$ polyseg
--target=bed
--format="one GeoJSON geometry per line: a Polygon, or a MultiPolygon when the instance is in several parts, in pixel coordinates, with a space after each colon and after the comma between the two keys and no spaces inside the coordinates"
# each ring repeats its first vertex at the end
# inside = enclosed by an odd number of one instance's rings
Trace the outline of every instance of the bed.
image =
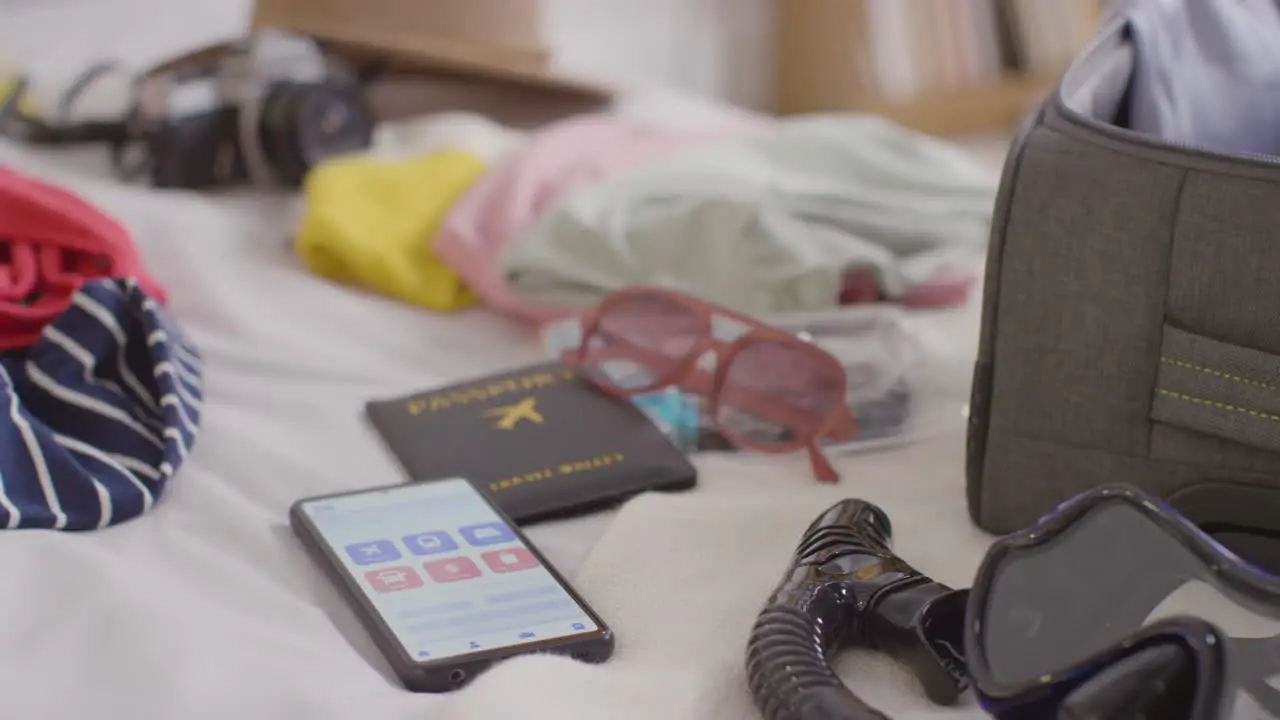
{"type": "MultiPolygon", "coordinates": [[[[599,668],[539,657],[508,662],[453,696],[417,696],[402,690],[340,600],[307,558],[285,524],[288,506],[301,497],[398,481],[401,472],[362,420],[364,402],[538,360],[539,344],[530,330],[483,311],[437,316],[317,279],[299,268],[288,246],[291,199],[282,195],[162,193],[112,180],[100,149],[37,152],[0,142],[0,162],[75,191],[128,225],[154,274],[171,289],[170,307],[205,357],[205,417],[197,447],[157,509],[140,519],[94,533],[13,532],[0,536],[0,681],[6,717],[62,720],[83,717],[156,719],[541,718],[751,718],[753,713],[740,668],[746,630],[806,523],[831,502],[852,494],[881,503],[894,519],[901,549],[918,567],[953,585],[966,585],[988,539],[970,526],[964,510],[961,423],[944,436],[907,448],[836,459],[847,480],[832,488],[812,483],[804,457],[699,456],[700,487],[688,494],[639,498],[621,509],[532,527],[530,536],[612,625],[618,637],[617,656],[599,668]]],[[[244,22],[245,8],[238,2],[182,3],[171,11],[153,0],[94,2],[0,0],[0,50],[53,77],[108,55],[144,63],[233,33],[244,22]]],[[[902,672],[880,659],[855,654],[842,669],[868,699],[896,717],[981,717],[971,701],[954,710],[932,709],[902,672]]],[[[917,319],[920,330],[951,355],[955,383],[965,383],[976,332],[975,307],[917,319]]],[[[669,117],[717,112],[661,92],[626,99],[636,111],[669,117]]]]}

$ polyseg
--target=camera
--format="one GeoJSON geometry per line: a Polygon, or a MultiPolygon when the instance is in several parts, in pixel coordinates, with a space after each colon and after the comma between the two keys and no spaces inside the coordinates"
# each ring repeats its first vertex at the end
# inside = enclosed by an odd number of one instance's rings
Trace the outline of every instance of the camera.
{"type": "Polygon", "coordinates": [[[375,122],[358,75],[325,53],[313,40],[267,29],[253,34],[242,41],[177,61],[152,71],[137,80],[133,108],[122,124],[122,132],[111,141],[117,172],[127,177],[147,176],[156,187],[197,189],[244,184],[298,186],[310,168],[330,157],[362,150],[370,145],[375,122]]]}

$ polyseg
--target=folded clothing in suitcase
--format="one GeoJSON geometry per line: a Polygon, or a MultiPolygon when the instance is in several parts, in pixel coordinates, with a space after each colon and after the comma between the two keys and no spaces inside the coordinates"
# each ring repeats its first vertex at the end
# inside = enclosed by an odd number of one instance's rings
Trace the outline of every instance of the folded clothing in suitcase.
{"type": "MultiPolygon", "coordinates": [[[[1179,137],[1177,130],[1144,133],[1132,130],[1134,111],[1161,89],[1144,87],[1158,58],[1134,41],[1136,25],[1118,16],[1066,72],[1057,90],[1022,126],[1008,158],[995,212],[987,273],[981,336],[970,410],[967,478],[970,515],[979,526],[995,533],[1021,529],[1074,494],[1107,482],[1130,482],[1158,494],[1246,557],[1268,561],[1261,553],[1279,548],[1266,537],[1280,538],[1280,159],[1179,137]]],[[[1251,118],[1239,127],[1274,127],[1280,139],[1280,94],[1275,94],[1273,118],[1251,118]]],[[[1207,108],[1228,121],[1230,112],[1259,112],[1257,102],[1207,108]]],[[[1165,36],[1165,48],[1193,45],[1165,36]]],[[[1187,106],[1194,98],[1165,93],[1187,106]]]]}

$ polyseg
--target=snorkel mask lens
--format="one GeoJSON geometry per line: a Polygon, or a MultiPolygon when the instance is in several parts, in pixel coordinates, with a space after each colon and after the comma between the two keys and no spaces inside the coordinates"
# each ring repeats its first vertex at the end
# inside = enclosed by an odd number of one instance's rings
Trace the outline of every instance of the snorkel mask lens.
{"type": "MultiPolygon", "coordinates": [[[[1134,720],[1140,718],[1160,718],[1166,720],[1182,720],[1191,717],[1195,702],[1197,654],[1176,637],[1159,635],[1137,647],[1125,648],[1126,652],[1096,667],[1095,673],[1082,674],[1084,680],[1063,697],[1057,706],[1056,720],[1134,720]]],[[[1217,637],[1210,628],[1207,637],[1217,637]]]]}
{"type": "Polygon", "coordinates": [[[1245,564],[1158,500],[1126,486],[1110,486],[1079,496],[1029,530],[996,542],[981,565],[968,605],[965,651],[977,691],[988,711],[999,718],[1044,718],[1176,717],[1191,720],[1280,719],[1280,580],[1245,564]],[[1170,704],[1182,707],[1175,715],[1146,713],[1170,704]]]}

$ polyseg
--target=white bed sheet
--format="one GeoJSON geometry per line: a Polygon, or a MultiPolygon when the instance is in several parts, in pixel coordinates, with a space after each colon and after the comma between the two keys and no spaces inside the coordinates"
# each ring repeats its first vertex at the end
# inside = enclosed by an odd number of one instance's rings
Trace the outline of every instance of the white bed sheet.
{"type": "MultiPolygon", "coordinates": [[[[321,281],[298,268],[288,248],[289,199],[247,195],[215,197],[121,185],[108,177],[100,150],[40,154],[0,142],[0,162],[63,185],[112,213],[132,230],[153,273],[171,289],[171,309],[205,355],[207,399],[202,433],[188,463],[152,514],[95,534],[16,532],[0,535],[0,685],[6,717],[63,720],[86,717],[168,720],[307,718],[325,720],[449,717],[478,718],[608,716],[609,707],[589,706],[592,698],[616,701],[604,688],[627,684],[637,658],[659,665],[662,653],[688,650],[669,632],[650,632],[664,612],[603,554],[588,569],[582,588],[618,633],[620,662],[599,668],[602,690],[563,688],[531,698],[528,715],[512,709],[510,699],[537,692],[541,670],[488,677],[466,697],[416,696],[401,690],[352,616],[295,543],[286,526],[286,508],[300,497],[397,481],[401,473],[363,422],[363,401],[449,382],[533,360],[540,355],[533,333],[480,310],[446,318],[321,281]]],[[[65,77],[101,56],[134,57],[139,65],[235,30],[244,19],[242,2],[26,2],[0,0],[0,52],[39,61],[41,75],[65,77]]],[[[963,517],[961,444],[954,437],[911,448],[838,461],[852,492],[883,502],[905,526],[937,529],[910,542],[955,554],[957,565],[924,568],[963,583],[986,542],[963,517]]],[[[709,457],[697,460],[704,480],[688,500],[730,508],[741,491],[805,504],[776,523],[783,556],[795,521],[842,491],[812,485],[804,458],[709,457]]],[[[608,513],[533,527],[531,539],[571,578],[613,518],[608,513]]],[[[957,353],[961,374],[975,337],[976,315],[972,308],[924,323],[957,353]]],[[[733,652],[721,650],[706,678],[720,692],[733,652]]],[[[693,112],[668,103],[640,102],[641,112],[667,116],[693,112]]],[[[667,705],[660,717],[711,717],[692,705],[667,705]]],[[[738,686],[722,717],[747,717],[738,686]]],[[[919,707],[889,690],[887,710],[919,707]]],[[[742,592],[755,596],[765,572],[753,571],[742,592]]],[[[641,682],[636,692],[661,692],[641,682]]]]}

